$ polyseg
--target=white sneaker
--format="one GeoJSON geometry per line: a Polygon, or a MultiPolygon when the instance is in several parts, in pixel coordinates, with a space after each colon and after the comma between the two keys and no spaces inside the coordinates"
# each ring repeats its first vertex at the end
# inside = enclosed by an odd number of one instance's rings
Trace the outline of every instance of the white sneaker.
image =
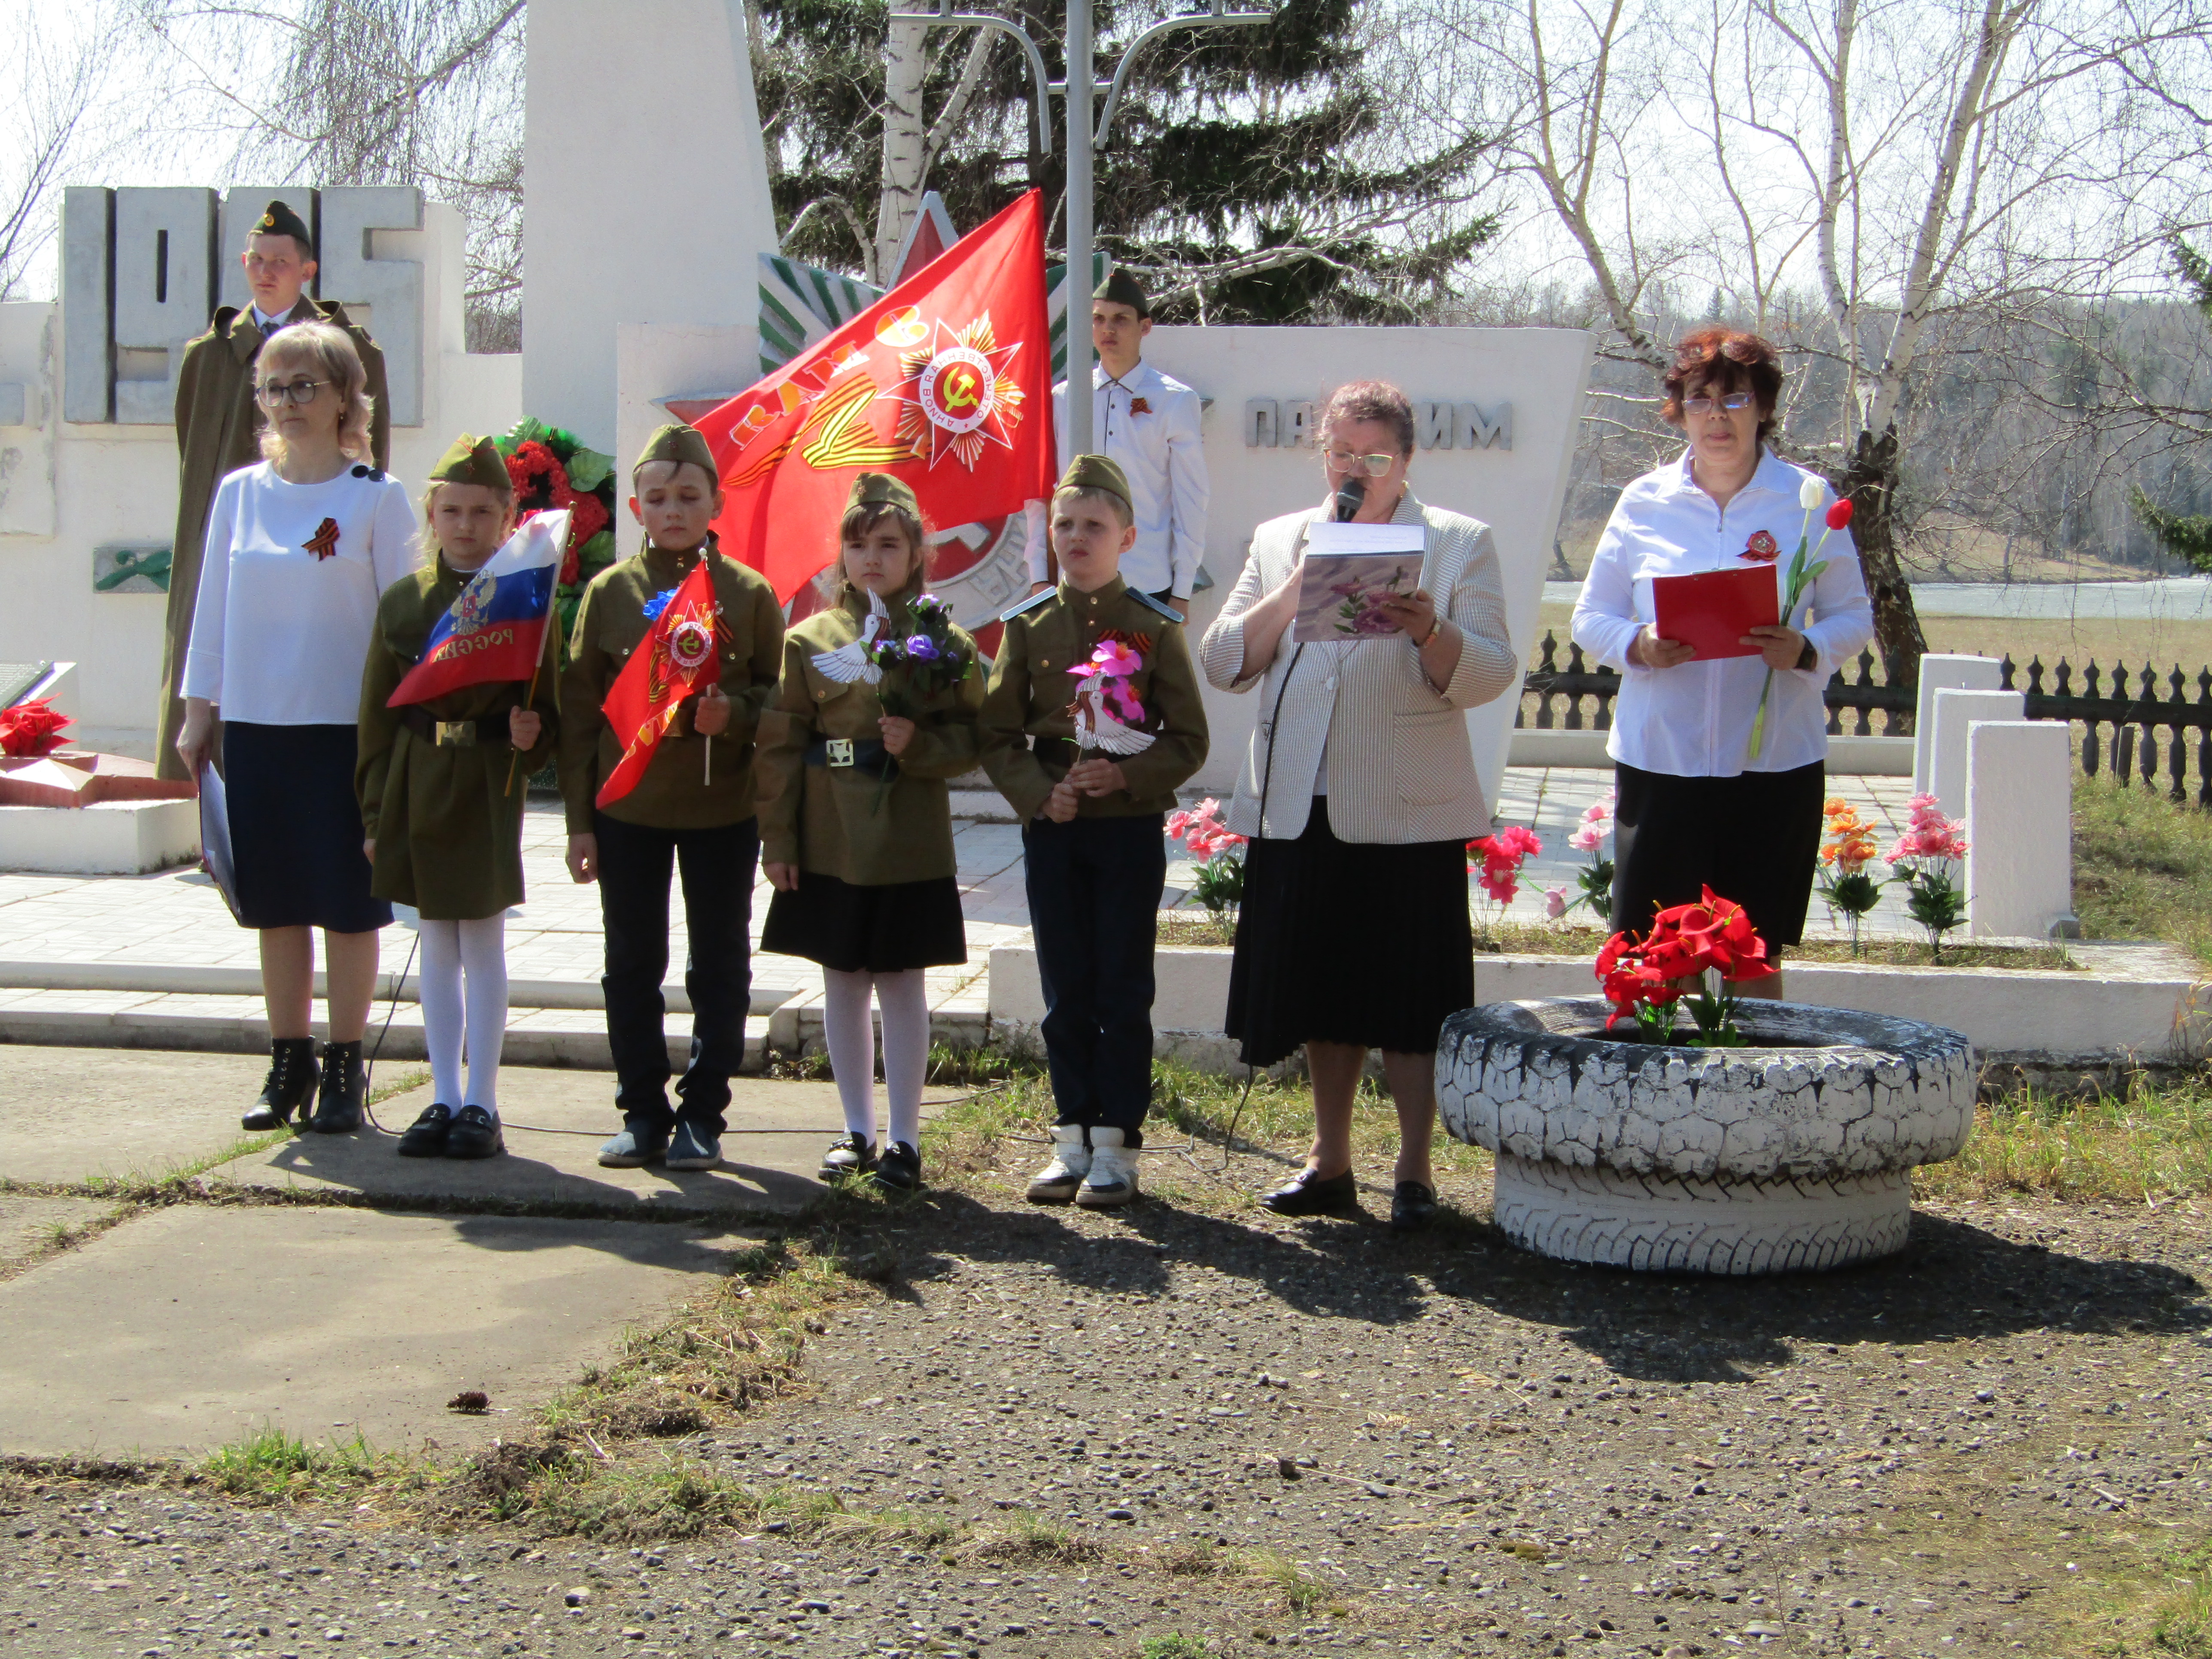
{"type": "Polygon", "coordinates": [[[1054,1146],[1054,1157],[1032,1179],[1026,1191],[1027,1200],[1035,1203],[1066,1203],[1076,1197],[1079,1188],[1092,1166],[1092,1152],[1085,1140],[1083,1125],[1054,1125],[1051,1132],[1054,1146]]]}
{"type": "Polygon", "coordinates": [[[1138,1150],[1124,1146],[1124,1132],[1117,1128],[1093,1127],[1090,1133],[1091,1149],[1088,1171],[1075,1194],[1074,1202],[1085,1207],[1109,1207],[1125,1204],[1139,1194],[1138,1150]]]}

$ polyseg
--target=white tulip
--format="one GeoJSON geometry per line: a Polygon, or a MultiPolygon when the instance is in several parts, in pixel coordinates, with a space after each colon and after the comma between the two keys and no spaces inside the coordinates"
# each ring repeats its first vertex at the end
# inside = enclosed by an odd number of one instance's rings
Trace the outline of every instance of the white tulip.
{"type": "Polygon", "coordinates": [[[1801,485],[1800,496],[1801,507],[1808,513],[1821,509],[1826,501],[1826,489],[1822,480],[1816,476],[1808,474],[1801,485]]]}

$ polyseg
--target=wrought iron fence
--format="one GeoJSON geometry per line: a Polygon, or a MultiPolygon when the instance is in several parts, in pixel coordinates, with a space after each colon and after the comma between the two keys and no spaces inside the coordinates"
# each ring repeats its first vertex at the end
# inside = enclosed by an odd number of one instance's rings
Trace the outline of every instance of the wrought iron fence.
{"type": "MultiPolygon", "coordinates": [[[[2079,674],[2065,659],[2049,671],[2035,658],[2022,670],[2008,654],[2002,659],[2002,685],[2024,692],[2027,717],[2069,721],[2084,775],[2108,774],[2125,787],[2137,781],[2155,788],[2163,772],[2171,799],[2185,801],[2212,808],[2212,665],[2199,669],[2192,679],[2178,666],[2162,677],[2152,666],[2100,668],[2094,660],[2079,674]]],[[[1516,726],[1544,730],[1607,730],[1620,682],[1617,672],[1585,663],[1580,646],[1569,642],[1563,666],[1557,637],[1547,630],[1526,682],[1516,726]]],[[[1915,701],[1912,689],[1887,684],[1870,652],[1862,652],[1849,669],[1835,672],[1825,690],[1830,733],[1838,735],[1911,735],[1915,701]]]]}

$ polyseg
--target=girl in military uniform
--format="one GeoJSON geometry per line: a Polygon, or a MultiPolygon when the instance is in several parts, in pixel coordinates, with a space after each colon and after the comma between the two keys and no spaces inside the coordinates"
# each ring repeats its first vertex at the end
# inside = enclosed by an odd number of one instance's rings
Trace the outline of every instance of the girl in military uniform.
{"type": "Polygon", "coordinates": [[[975,764],[983,680],[972,638],[945,625],[966,667],[947,688],[922,696],[911,720],[889,714],[882,694],[884,672],[868,647],[909,643],[917,632],[911,608],[924,586],[926,532],[912,489],[888,474],[862,473],[856,480],[839,529],[842,577],[837,605],[796,624],[787,635],[777,706],[786,719],[781,738],[762,751],[763,871],[775,889],[761,949],[812,959],[825,969],[824,1029],[848,1130],[824,1154],[823,1178],[872,1170],[883,1185],[907,1190],[920,1185],[919,1115],[930,1034],[924,969],[967,961],[945,781],[975,764]],[[877,1158],[872,988],[881,1013],[890,1123],[887,1145],[877,1158]]]}
{"type": "Polygon", "coordinates": [[[513,489],[503,462],[490,441],[462,436],[434,469],[423,503],[428,563],[386,590],[380,605],[362,685],[357,782],[377,897],[412,905],[420,913],[420,998],[434,1098],[399,1139],[402,1156],[488,1158],[504,1151],[495,1090],[508,1000],[504,949],[504,913],[524,900],[520,835],[526,777],[550,757],[554,738],[561,641],[557,619],[547,624],[534,691],[525,683],[497,682],[465,686],[424,702],[388,708],[389,698],[421,656],[432,628],[456,605],[471,577],[495,555],[514,526],[513,489]],[[465,1091],[461,1079],[465,1036],[468,1065],[465,1091]]]}

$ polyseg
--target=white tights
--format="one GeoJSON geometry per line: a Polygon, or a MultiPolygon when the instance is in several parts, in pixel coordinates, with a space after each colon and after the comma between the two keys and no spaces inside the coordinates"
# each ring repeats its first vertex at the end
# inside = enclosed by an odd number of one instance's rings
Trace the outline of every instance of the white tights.
{"type": "Polygon", "coordinates": [[[884,1074],[890,1104],[890,1141],[918,1146],[921,1102],[931,1031],[922,969],[891,973],[847,972],[825,969],[824,1030],[848,1131],[874,1139],[874,1031],[870,1009],[872,983],[881,1012],[884,1074]]]}
{"type": "Polygon", "coordinates": [[[477,1105],[497,1117],[496,1088],[508,1002],[508,984],[504,956],[504,914],[466,921],[423,919],[420,922],[419,994],[436,1102],[458,1109],[464,1104],[477,1105]],[[468,1083],[465,1099],[461,1081],[465,1035],[467,1040],[468,1083]],[[465,1021],[464,1016],[464,973],[465,976],[465,1021]]]}

